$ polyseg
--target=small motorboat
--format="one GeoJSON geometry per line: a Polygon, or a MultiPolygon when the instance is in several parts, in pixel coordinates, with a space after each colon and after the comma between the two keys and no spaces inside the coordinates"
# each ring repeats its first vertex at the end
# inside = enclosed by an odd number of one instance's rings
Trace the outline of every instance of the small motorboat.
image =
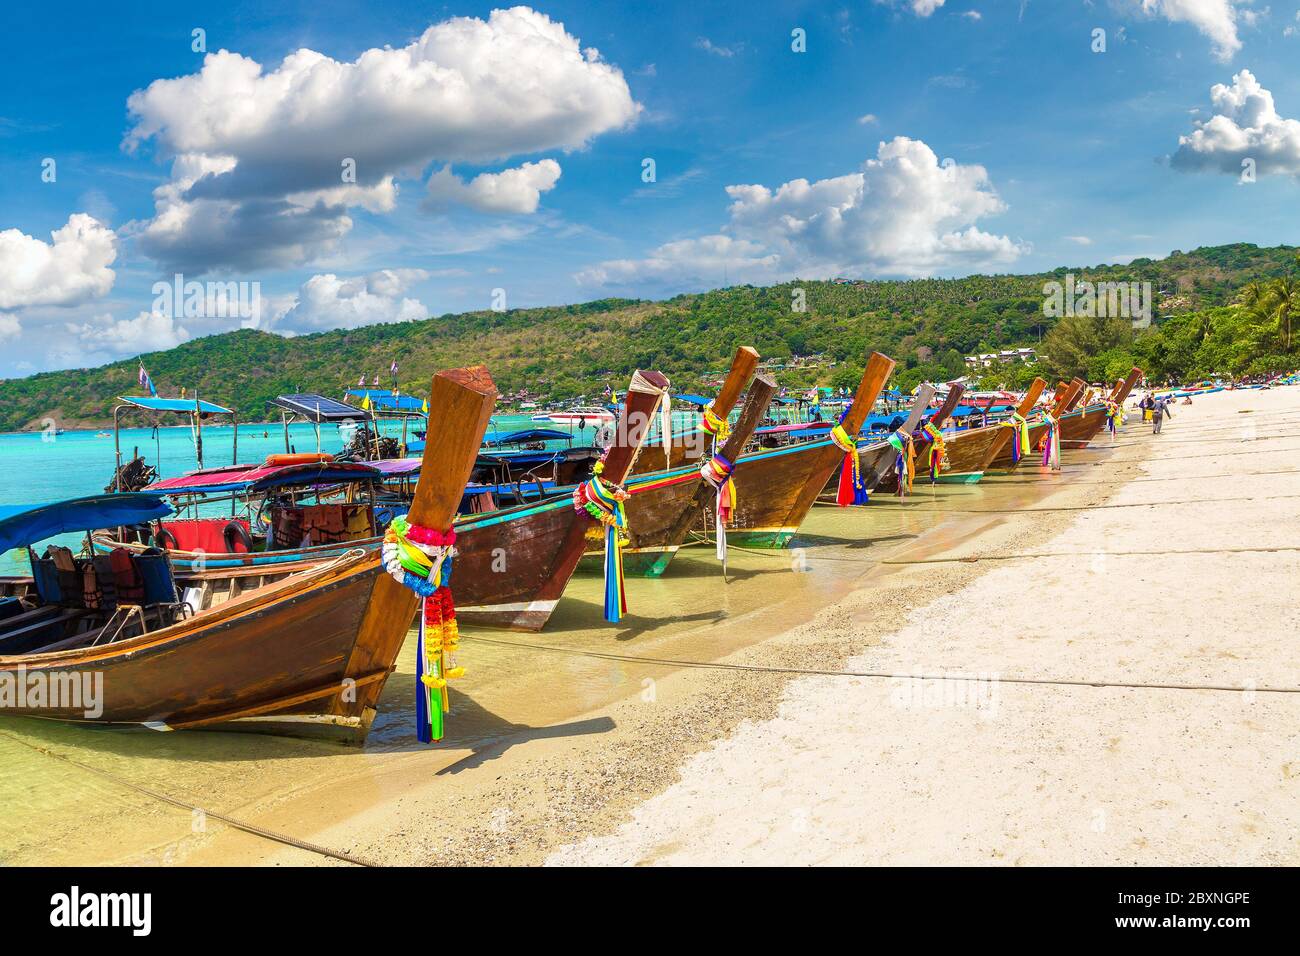
{"type": "Polygon", "coordinates": [[[531,416],[531,420],[536,422],[547,421],[562,425],[576,426],[581,429],[589,426],[597,426],[614,422],[616,418],[614,413],[608,409],[596,406],[586,406],[564,411],[548,412],[531,416]]]}

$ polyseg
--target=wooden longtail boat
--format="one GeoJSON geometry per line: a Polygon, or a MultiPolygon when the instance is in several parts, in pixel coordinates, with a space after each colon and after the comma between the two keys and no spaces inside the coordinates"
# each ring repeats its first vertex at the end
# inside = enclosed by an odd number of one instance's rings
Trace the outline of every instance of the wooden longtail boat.
{"type": "MultiPolygon", "coordinates": [[[[1085,384],[1082,380],[1076,378],[1070,382],[1058,384],[1050,413],[1060,423],[1065,405],[1078,394],[1085,384]]],[[[1028,424],[1029,446],[1020,459],[1021,463],[1031,457],[1034,451],[1039,449],[1042,440],[1048,433],[1048,425],[1044,419],[1040,418],[1028,424]]],[[[1012,442],[1007,442],[988,465],[988,469],[1006,470],[1016,467],[1019,463],[1014,460],[1012,442]]]]}
{"type": "MultiPolygon", "coordinates": [[[[708,434],[701,428],[695,436],[675,436],[669,457],[661,443],[643,446],[626,486],[630,496],[625,503],[628,543],[622,548],[624,573],[645,576],[660,576],[684,541],[697,507],[697,498],[717,494],[700,476],[703,455],[696,450],[709,447],[708,434]],[[641,460],[648,457],[661,463],[670,458],[680,463],[671,470],[645,471],[641,460]]],[[[732,366],[709,410],[713,422],[725,422],[741,394],[754,375],[759,359],[758,353],[750,347],[740,347],[734,355],[732,366]]],[[[752,388],[737,426],[729,432],[721,452],[726,460],[735,462],[768,408],[775,385],[767,378],[752,388]]],[[[598,555],[604,552],[602,529],[597,526],[589,529],[583,567],[599,567],[598,555]]]]}
{"type": "MultiPolygon", "coordinates": [[[[587,512],[575,510],[573,495],[567,492],[532,503],[459,519],[456,523],[458,557],[455,563],[455,592],[458,618],[463,622],[482,626],[534,631],[541,629],[550,617],[586,549],[586,532],[598,523],[587,512]]],[[[668,378],[655,371],[638,371],[633,378],[613,442],[604,455],[602,481],[621,486],[631,471],[654,416],[669,388],[668,378]]]]}
{"type": "MultiPolygon", "coordinates": [[[[692,527],[702,522],[713,524],[716,520],[717,489],[701,479],[699,462],[693,462],[669,471],[634,476],[628,483],[629,498],[627,508],[630,543],[624,550],[624,565],[627,572],[651,577],[662,574],[685,540],[692,527]]],[[[728,461],[736,462],[766,412],[776,388],[775,381],[760,373],[752,380],[740,417],[718,452],[728,461]]],[[[733,474],[738,474],[743,464],[742,458],[733,474]]]]}
{"type": "MultiPolygon", "coordinates": [[[[1014,457],[1015,436],[1012,423],[985,426],[995,431],[995,436],[980,467],[981,472],[991,469],[993,465],[1005,452],[1014,457]]],[[[1015,410],[1015,414],[1023,418],[1027,418],[1037,403],[1047,385],[1047,381],[1037,376],[1030,385],[1015,410]]],[[[1021,449],[1022,457],[1031,453],[1031,447],[1021,449]]]]}
{"type": "MultiPolygon", "coordinates": [[[[418,598],[383,571],[378,552],[344,557],[152,630],[143,630],[146,619],[164,614],[163,605],[140,610],[133,637],[111,629],[121,607],[106,622],[98,619],[107,612],[79,610],[69,615],[62,637],[38,647],[5,654],[6,632],[13,638],[13,625],[0,626],[0,673],[17,674],[28,684],[100,687],[95,711],[68,695],[36,705],[11,702],[5,713],[78,721],[143,724],[160,730],[194,728],[235,721],[278,732],[306,732],[324,727],[359,742],[369,729],[380,694],[415,613],[418,598]]],[[[422,479],[410,509],[410,521],[430,528],[449,527],[496,400],[496,389],[484,368],[477,367],[440,373],[433,380],[430,404],[441,412],[426,441],[422,479]]]]}
{"type": "MultiPolygon", "coordinates": [[[[738,506],[727,534],[729,542],[758,547],[784,547],[803,521],[832,474],[844,459],[844,453],[829,438],[743,454],[735,466],[738,506]]],[[[858,433],[895,365],[893,360],[879,353],[872,353],[850,406],[841,423],[845,431],[854,435],[858,433]]],[[[712,529],[711,513],[703,513],[694,529],[708,535],[712,529]]]]}
{"type": "Polygon", "coordinates": [[[1142,372],[1140,368],[1134,367],[1125,379],[1121,380],[1105,401],[1096,402],[1086,405],[1080,410],[1078,415],[1068,414],[1063,418],[1061,428],[1061,443],[1063,448],[1082,448],[1087,446],[1104,427],[1108,416],[1107,403],[1122,404],[1141,378],[1142,372]]]}
{"type": "MultiPolygon", "coordinates": [[[[887,439],[860,439],[858,443],[860,468],[865,478],[866,491],[870,492],[896,490],[897,486],[896,464],[897,452],[887,439]]],[[[934,387],[924,383],[918,390],[908,416],[895,432],[904,435],[914,434],[921,424],[929,409],[929,405],[935,394],[934,387]]],[[[835,469],[822,492],[835,498],[839,483],[840,469],[835,469]]],[[[916,460],[921,461],[918,453],[916,460]]]]}

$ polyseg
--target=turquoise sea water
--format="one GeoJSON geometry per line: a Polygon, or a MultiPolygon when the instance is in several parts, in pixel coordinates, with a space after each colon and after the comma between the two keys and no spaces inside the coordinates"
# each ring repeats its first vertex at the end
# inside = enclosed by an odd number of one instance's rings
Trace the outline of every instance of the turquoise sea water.
{"type": "MultiPolygon", "coordinates": [[[[63,433],[0,433],[0,505],[36,505],[104,492],[116,468],[115,447],[111,429],[67,431],[63,433]]],[[[157,428],[124,428],[119,432],[122,461],[128,461],[138,450],[163,478],[179,476],[198,467],[194,437],[188,425],[157,428]]],[[[286,451],[283,427],[280,423],[239,425],[238,450],[236,463],[234,426],[218,424],[205,425],[202,431],[204,466],[210,468],[239,463],[259,463],[269,455],[286,451]]],[[[305,422],[289,426],[289,445],[297,452],[339,453],[345,444],[336,425],[322,425],[318,442],[316,428],[305,422]]],[[[493,415],[486,439],[534,426],[573,432],[575,444],[592,444],[594,428],[579,429],[531,420],[530,415],[493,415]]],[[[0,555],[0,575],[29,572],[25,549],[0,555]]],[[[674,410],[674,428],[693,427],[698,415],[674,410]]],[[[401,422],[389,420],[378,423],[382,434],[401,437],[401,422]]],[[[80,535],[66,535],[56,540],[75,549],[83,542],[80,535]]],[[[416,440],[412,430],[422,425],[409,425],[408,440],[416,440]]],[[[565,442],[551,442],[561,448],[565,442]]]]}
{"type": "MultiPolygon", "coordinates": [[[[112,479],[116,465],[111,428],[105,438],[94,430],[68,431],[62,434],[24,433],[0,433],[0,505],[35,505],[102,492],[112,479]]],[[[136,448],[159,471],[161,477],[174,477],[198,467],[192,433],[188,426],[177,427],[121,429],[120,441],[123,460],[129,460],[136,448]]],[[[240,424],[238,431],[238,462],[255,463],[285,450],[282,425],[278,424],[240,424]]],[[[205,425],[202,432],[205,467],[234,464],[235,429],[229,425],[205,425]]],[[[311,424],[290,425],[290,445],[298,452],[317,451],[316,430],[311,424]]],[[[24,550],[0,555],[0,574],[27,573],[28,564],[24,550]]],[[[337,425],[321,426],[320,451],[337,454],[344,446],[337,425]]],[[[488,431],[503,433],[532,424],[527,416],[495,416],[488,431]]],[[[400,423],[380,422],[382,433],[400,436],[400,423]]],[[[81,540],[79,536],[62,536],[61,542],[75,548],[81,540]]]]}

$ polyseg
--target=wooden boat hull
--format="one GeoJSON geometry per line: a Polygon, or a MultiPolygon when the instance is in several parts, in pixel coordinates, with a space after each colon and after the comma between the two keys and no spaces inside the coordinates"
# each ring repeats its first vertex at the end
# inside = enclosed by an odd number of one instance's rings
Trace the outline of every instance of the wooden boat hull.
{"type": "MultiPolygon", "coordinates": [[[[70,721],[145,725],[160,731],[251,721],[260,729],[293,733],[322,727],[363,739],[374,717],[378,698],[403,643],[420,598],[384,572],[379,554],[361,552],[326,563],[309,562],[304,570],[190,614],[170,598],[146,606],[73,601],[69,607],[43,603],[11,619],[57,611],[48,623],[57,629],[47,635],[22,624],[1,636],[9,653],[0,656],[0,674],[14,675],[28,692],[5,699],[6,713],[70,721]]],[[[425,444],[422,481],[411,506],[411,521],[439,529],[450,524],[498,394],[485,368],[478,366],[437,373],[433,380],[429,401],[442,411],[442,419],[425,444]]]]}
{"type": "MultiPolygon", "coordinates": [[[[985,426],[944,435],[947,463],[937,480],[941,483],[971,483],[979,481],[983,474],[998,438],[999,426],[985,426]]],[[[916,483],[929,482],[928,471],[925,465],[931,444],[929,437],[916,441],[916,483]]],[[[897,475],[892,469],[880,482],[878,489],[883,492],[897,492],[897,475]]]]}
{"type": "Polygon", "coordinates": [[[1105,425],[1107,412],[1104,405],[1095,404],[1080,410],[1077,418],[1072,418],[1062,423],[1061,438],[1062,448],[1077,449],[1087,447],[1105,425]]]}
{"type": "MultiPolygon", "coordinates": [[[[631,497],[625,502],[629,542],[623,549],[624,574],[655,577],[662,575],[682,544],[673,532],[684,510],[690,508],[701,479],[696,464],[663,473],[635,476],[626,485],[631,497]]],[[[586,571],[599,571],[603,568],[604,534],[601,527],[591,527],[586,536],[586,550],[579,569],[586,571]]]]}
{"type": "MultiPolygon", "coordinates": [[[[1081,409],[1067,413],[1060,418],[1060,434],[1063,449],[1085,447],[1105,423],[1105,406],[1091,406],[1087,409],[1081,409]]],[[[1040,445],[1047,432],[1047,425],[1040,420],[1029,424],[1030,450],[1022,456],[1021,463],[1037,456],[1041,460],[1040,445]]],[[[988,466],[988,470],[1011,470],[1019,464],[1013,460],[1012,445],[1008,439],[988,466]]]]}
{"type": "Polygon", "coordinates": [[[277,585],[278,599],[268,605],[257,593],[228,602],[210,615],[97,648],[73,648],[47,653],[0,657],[0,671],[40,674],[52,680],[92,680],[101,686],[97,715],[68,704],[6,707],[6,713],[74,721],[145,724],[160,730],[180,729],[239,719],[292,717],[317,719],[336,726],[352,726],[364,734],[374,714],[355,687],[385,679],[390,669],[386,664],[348,683],[343,679],[363,633],[362,622],[373,590],[381,574],[377,556],[353,561],[277,585]]]}
{"type": "MultiPolygon", "coordinates": [[[[732,522],[727,529],[727,542],[743,546],[766,548],[781,548],[787,545],[842,459],[844,454],[827,439],[751,453],[740,457],[735,472],[738,504],[732,522]]],[[[712,535],[714,519],[712,509],[705,509],[692,527],[699,534],[712,535]]]]}
{"type": "Polygon", "coordinates": [[[456,523],[458,553],[454,569],[454,592],[458,619],[466,624],[515,630],[536,631],[544,627],[558,603],[584,551],[584,533],[592,521],[574,510],[571,497],[563,494],[538,503],[465,519],[456,523]]]}

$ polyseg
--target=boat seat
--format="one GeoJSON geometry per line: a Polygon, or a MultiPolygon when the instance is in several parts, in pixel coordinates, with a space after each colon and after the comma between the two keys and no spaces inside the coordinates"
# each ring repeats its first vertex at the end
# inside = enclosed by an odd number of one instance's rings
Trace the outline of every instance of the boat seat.
{"type": "Polygon", "coordinates": [[[8,655],[25,653],[42,648],[49,643],[50,639],[61,637],[68,624],[89,614],[86,610],[47,605],[6,621],[4,631],[0,636],[0,654],[8,655]]]}
{"type": "Polygon", "coordinates": [[[0,597],[0,621],[5,621],[24,613],[25,607],[20,598],[15,596],[0,597]]]}

